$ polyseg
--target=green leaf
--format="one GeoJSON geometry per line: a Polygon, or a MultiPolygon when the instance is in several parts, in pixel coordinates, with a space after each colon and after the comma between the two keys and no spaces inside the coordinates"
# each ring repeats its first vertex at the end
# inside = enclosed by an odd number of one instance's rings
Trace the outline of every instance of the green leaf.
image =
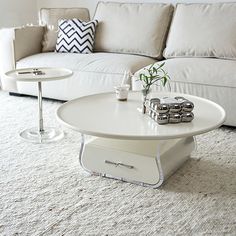
{"type": "Polygon", "coordinates": [[[154,63],[152,64],[148,67],[144,68],[143,73],[140,73],[139,75],[139,79],[142,83],[143,88],[148,90],[152,87],[150,86],[157,85],[158,87],[158,82],[160,81],[162,86],[165,86],[170,78],[168,74],[163,67],[165,63],[165,62],[161,63],[154,63]]]}

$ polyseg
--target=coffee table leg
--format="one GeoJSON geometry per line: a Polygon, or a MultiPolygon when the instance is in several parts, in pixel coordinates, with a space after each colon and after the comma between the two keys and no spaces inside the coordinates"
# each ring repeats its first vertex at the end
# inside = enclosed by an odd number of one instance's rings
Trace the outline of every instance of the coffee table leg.
{"type": "MultiPolygon", "coordinates": [[[[82,163],[82,157],[84,149],[85,143],[85,135],[83,134],[81,134],[81,142],[79,156],[79,162],[81,166],[85,169],[85,168],[82,163]]],[[[88,169],[87,171],[89,171],[88,169]]]]}
{"type": "Polygon", "coordinates": [[[80,149],[79,156],[79,163],[80,165],[83,169],[91,174],[96,175],[100,175],[100,173],[95,172],[88,169],[83,165],[82,159],[84,151],[85,145],[86,145],[85,140],[85,135],[81,133],[80,149]]]}

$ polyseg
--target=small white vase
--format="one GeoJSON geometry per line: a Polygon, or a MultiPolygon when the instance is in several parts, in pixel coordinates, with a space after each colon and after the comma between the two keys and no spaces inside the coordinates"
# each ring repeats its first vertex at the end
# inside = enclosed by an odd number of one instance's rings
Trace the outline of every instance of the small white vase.
{"type": "Polygon", "coordinates": [[[143,89],[142,92],[142,113],[145,114],[147,110],[147,105],[149,98],[150,92],[151,92],[149,88],[149,90],[143,89]]]}

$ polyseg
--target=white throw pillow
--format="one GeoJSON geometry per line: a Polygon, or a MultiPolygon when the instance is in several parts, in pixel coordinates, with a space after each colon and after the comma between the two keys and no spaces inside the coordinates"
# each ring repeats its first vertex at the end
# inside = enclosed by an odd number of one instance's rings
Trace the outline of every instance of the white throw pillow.
{"type": "Polygon", "coordinates": [[[213,4],[178,4],[174,15],[167,41],[167,46],[164,52],[164,57],[168,58],[179,57],[211,57],[231,59],[236,59],[236,3],[215,3],[213,4]]]}
{"type": "Polygon", "coordinates": [[[107,52],[135,54],[153,57],[154,58],[162,58],[162,54],[165,44],[167,34],[173,11],[173,6],[169,4],[149,3],[123,3],[99,2],[94,16],[99,22],[96,33],[95,42],[95,51],[102,51],[107,52]]]}
{"type": "Polygon", "coordinates": [[[52,51],[54,51],[56,46],[58,31],[58,20],[61,19],[67,19],[78,18],[83,21],[88,21],[90,20],[89,13],[88,9],[84,8],[44,8],[40,10],[40,24],[46,26],[44,36],[42,43],[43,48],[42,49],[43,52],[52,51]]]}
{"type": "Polygon", "coordinates": [[[92,53],[93,51],[95,32],[98,21],[94,20],[89,22],[82,22],[81,20],[77,19],[72,19],[66,20],[62,19],[64,20],[59,20],[59,31],[56,46],[56,52],[82,53],[86,54],[88,53],[92,53]]]}

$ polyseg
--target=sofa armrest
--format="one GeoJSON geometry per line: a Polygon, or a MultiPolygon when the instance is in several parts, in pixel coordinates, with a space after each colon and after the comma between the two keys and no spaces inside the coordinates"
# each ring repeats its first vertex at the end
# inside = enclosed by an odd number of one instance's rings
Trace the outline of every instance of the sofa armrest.
{"type": "Polygon", "coordinates": [[[2,87],[2,89],[12,92],[17,92],[16,82],[10,80],[6,78],[5,73],[10,70],[15,69],[17,61],[25,57],[41,52],[42,48],[41,44],[43,37],[44,31],[44,27],[40,26],[25,26],[27,27],[13,28],[1,29],[0,32],[0,72],[2,87]]]}

